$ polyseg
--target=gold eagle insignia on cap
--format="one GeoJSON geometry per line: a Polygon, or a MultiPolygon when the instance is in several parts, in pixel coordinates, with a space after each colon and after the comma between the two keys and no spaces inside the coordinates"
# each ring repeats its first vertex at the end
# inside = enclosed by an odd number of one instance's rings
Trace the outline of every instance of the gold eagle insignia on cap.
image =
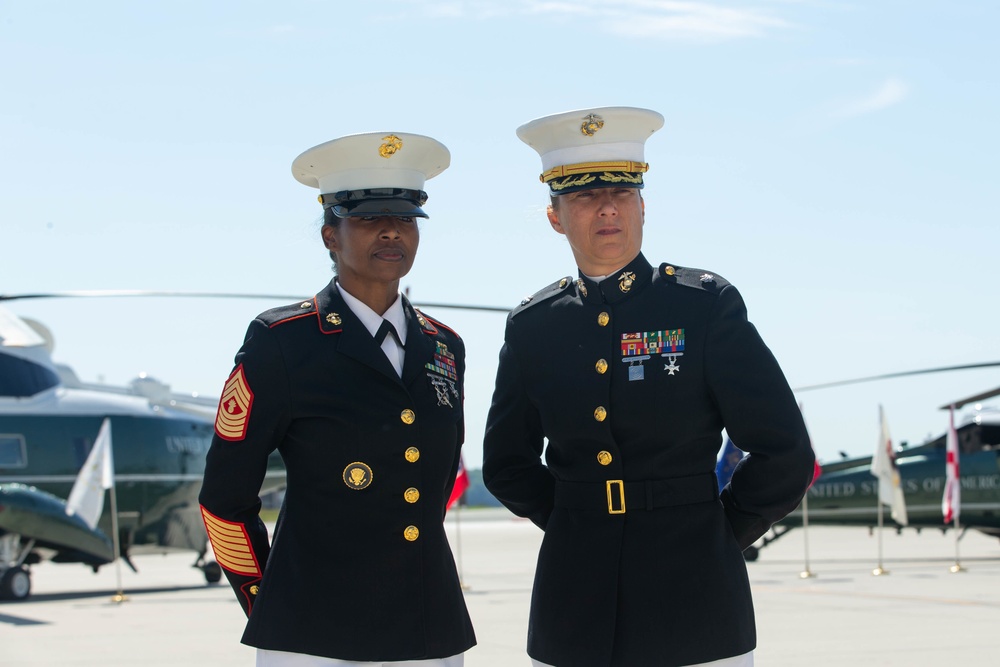
{"type": "Polygon", "coordinates": [[[403,141],[395,135],[391,134],[382,138],[383,144],[380,145],[379,150],[379,155],[384,158],[388,159],[403,147],[403,141]]]}
{"type": "Polygon", "coordinates": [[[371,484],[373,476],[371,467],[362,462],[353,462],[344,469],[343,475],[343,479],[348,488],[355,490],[361,490],[366,488],[371,484]]]}
{"type": "Polygon", "coordinates": [[[580,129],[582,133],[587,136],[594,136],[604,125],[604,120],[598,115],[592,113],[585,117],[580,129]]]}

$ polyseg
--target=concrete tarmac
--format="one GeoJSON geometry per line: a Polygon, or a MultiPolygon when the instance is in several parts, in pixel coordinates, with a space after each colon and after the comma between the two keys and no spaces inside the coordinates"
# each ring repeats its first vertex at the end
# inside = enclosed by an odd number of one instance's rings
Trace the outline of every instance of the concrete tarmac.
{"type": "MultiPolygon", "coordinates": [[[[879,537],[864,528],[814,527],[797,529],[762,550],[759,561],[748,564],[757,613],[758,647],[755,654],[758,667],[894,666],[935,667],[997,665],[1000,653],[1000,541],[969,531],[958,544],[962,572],[949,572],[956,559],[954,533],[882,531],[882,567],[890,573],[874,577],[872,571],[879,563],[879,537]]],[[[33,594],[27,601],[0,603],[0,666],[158,667],[183,666],[253,667],[255,650],[238,643],[245,619],[228,584],[207,586],[200,571],[192,568],[193,553],[136,557],[137,575],[123,565],[119,577],[128,601],[115,603],[119,574],[113,564],[94,574],[82,566],[45,563],[32,568],[33,594]]],[[[503,667],[531,665],[524,651],[530,590],[541,531],[503,510],[463,510],[457,523],[453,512],[447,522],[479,642],[466,656],[466,667],[503,667]]]]}

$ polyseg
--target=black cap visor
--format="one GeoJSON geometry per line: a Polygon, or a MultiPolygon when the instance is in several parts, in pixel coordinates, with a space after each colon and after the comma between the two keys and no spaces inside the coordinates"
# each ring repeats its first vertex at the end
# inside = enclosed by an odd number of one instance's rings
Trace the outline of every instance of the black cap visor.
{"type": "Polygon", "coordinates": [[[321,198],[325,209],[330,209],[339,218],[380,216],[429,218],[421,207],[428,197],[422,190],[413,190],[394,188],[378,189],[346,191],[330,194],[324,194],[321,198]]]}

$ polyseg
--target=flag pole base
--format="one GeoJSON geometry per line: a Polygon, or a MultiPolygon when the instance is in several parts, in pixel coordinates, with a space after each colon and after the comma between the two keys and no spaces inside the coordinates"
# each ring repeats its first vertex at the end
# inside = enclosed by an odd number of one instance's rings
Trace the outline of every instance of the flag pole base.
{"type": "Polygon", "coordinates": [[[890,574],[889,571],[879,566],[872,570],[872,576],[881,576],[890,574]]]}
{"type": "Polygon", "coordinates": [[[811,572],[808,568],[799,573],[800,580],[801,579],[815,578],[817,575],[811,572]]]}
{"type": "Polygon", "coordinates": [[[961,564],[957,562],[949,568],[949,572],[954,573],[958,573],[968,571],[964,567],[960,565],[961,564]]]}

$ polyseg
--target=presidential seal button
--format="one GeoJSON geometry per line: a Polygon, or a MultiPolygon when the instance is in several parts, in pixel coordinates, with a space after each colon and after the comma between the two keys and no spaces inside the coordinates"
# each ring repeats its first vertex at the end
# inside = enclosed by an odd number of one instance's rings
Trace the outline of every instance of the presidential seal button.
{"type": "Polygon", "coordinates": [[[413,463],[417,461],[420,457],[420,453],[418,448],[411,446],[405,450],[404,455],[405,458],[408,462],[413,463]]]}
{"type": "Polygon", "coordinates": [[[366,464],[362,462],[353,462],[344,469],[343,475],[343,479],[348,488],[355,490],[361,490],[366,488],[371,484],[373,476],[371,468],[366,464]]]}
{"type": "Polygon", "coordinates": [[[340,325],[342,322],[342,320],[338,313],[332,312],[327,314],[325,319],[329,323],[333,325],[340,325]]]}
{"type": "Polygon", "coordinates": [[[602,358],[597,361],[595,365],[596,372],[603,375],[608,370],[608,364],[606,360],[602,358]]]}
{"type": "Polygon", "coordinates": [[[415,414],[413,410],[409,409],[404,409],[400,415],[402,422],[408,425],[412,424],[415,420],[415,414]]]}
{"type": "Polygon", "coordinates": [[[418,490],[414,487],[410,487],[405,490],[404,494],[404,498],[406,502],[411,504],[415,503],[419,500],[420,494],[418,490]]]}
{"type": "Polygon", "coordinates": [[[605,466],[609,465],[612,460],[612,456],[610,452],[603,450],[597,454],[597,459],[601,466],[605,466]]]}
{"type": "Polygon", "coordinates": [[[602,327],[607,326],[610,320],[610,315],[606,312],[601,312],[598,316],[597,320],[598,324],[602,327]]]}
{"type": "Polygon", "coordinates": [[[419,536],[419,529],[413,525],[408,525],[404,530],[403,535],[405,540],[412,542],[417,540],[419,536]]]}
{"type": "Polygon", "coordinates": [[[607,411],[603,406],[598,406],[594,412],[594,417],[597,422],[602,422],[606,419],[607,411]]]}

